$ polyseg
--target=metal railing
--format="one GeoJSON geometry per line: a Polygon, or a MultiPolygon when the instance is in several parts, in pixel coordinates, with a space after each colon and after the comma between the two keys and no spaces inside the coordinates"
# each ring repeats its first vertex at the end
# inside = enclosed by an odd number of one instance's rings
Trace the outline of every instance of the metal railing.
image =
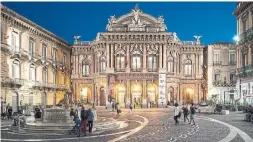
{"type": "Polygon", "coordinates": [[[157,72],[158,69],[156,68],[148,68],[148,72],[157,72]]]}
{"type": "Polygon", "coordinates": [[[125,72],[127,70],[125,68],[121,69],[120,68],[116,68],[116,72],[125,72]]]}
{"type": "Polygon", "coordinates": [[[239,41],[241,41],[245,39],[247,37],[253,33],[253,27],[251,27],[251,28],[247,30],[239,35],[239,41]]]}
{"type": "Polygon", "coordinates": [[[142,69],[140,68],[132,68],[131,71],[134,72],[141,72],[142,69]]]}
{"type": "Polygon", "coordinates": [[[229,61],[229,64],[232,65],[236,65],[236,61],[229,61]]]}
{"type": "Polygon", "coordinates": [[[216,65],[222,65],[222,61],[213,61],[213,65],[215,66],[216,65]]]}

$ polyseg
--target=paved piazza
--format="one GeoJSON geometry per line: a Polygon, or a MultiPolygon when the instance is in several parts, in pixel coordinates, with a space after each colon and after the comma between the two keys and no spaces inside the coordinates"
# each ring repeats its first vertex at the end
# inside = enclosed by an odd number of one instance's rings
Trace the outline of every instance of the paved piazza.
{"type": "Polygon", "coordinates": [[[243,121],[243,114],[240,112],[236,113],[234,112],[229,115],[215,115],[197,114],[196,119],[196,125],[189,125],[183,122],[183,118],[181,117],[179,125],[174,125],[174,121],[168,109],[147,109],[141,110],[136,109],[133,114],[129,114],[128,110],[123,110],[122,114],[118,116],[113,112],[108,113],[108,111],[100,112],[99,115],[105,117],[112,117],[120,122],[124,122],[128,124],[128,126],[115,130],[96,132],[90,135],[89,134],[85,137],[77,137],[74,135],[51,134],[27,133],[20,133],[20,134],[11,132],[8,128],[10,128],[10,122],[2,121],[2,126],[1,135],[2,141],[61,141],[65,142],[70,141],[76,142],[87,141],[94,142],[92,141],[101,142],[107,141],[110,142],[120,141],[129,142],[139,141],[137,142],[145,142],[149,141],[156,142],[174,141],[181,142],[219,142],[217,141],[224,142],[230,141],[235,142],[253,142],[253,132],[252,128],[253,124],[243,121]]]}

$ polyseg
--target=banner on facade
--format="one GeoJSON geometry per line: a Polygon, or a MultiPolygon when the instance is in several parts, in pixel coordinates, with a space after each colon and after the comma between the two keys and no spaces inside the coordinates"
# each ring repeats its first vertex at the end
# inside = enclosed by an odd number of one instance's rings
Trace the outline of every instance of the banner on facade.
{"type": "Polygon", "coordinates": [[[162,103],[167,103],[165,101],[167,100],[165,100],[166,86],[166,74],[159,74],[159,102],[162,103]]]}
{"type": "Polygon", "coordinates": [[[114,91],[115,81],[115,76],[113,75],[108,75],[107,78],[108,94],[108,101],[111,102],[113,102],[111,101],[116,98],[115,97],[114,93],[115,95],[114,91]]]}

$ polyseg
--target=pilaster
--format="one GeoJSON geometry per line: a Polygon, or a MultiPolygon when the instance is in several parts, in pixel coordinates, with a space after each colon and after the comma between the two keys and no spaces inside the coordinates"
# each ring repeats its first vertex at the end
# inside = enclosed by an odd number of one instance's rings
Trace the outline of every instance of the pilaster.
{"type": "Polygon", "coordinates": [[[127,44],[127,51],[126,55],[127,53],[127,58],[126,62],[127,62],[126,72],[130,73],[130,62],[131,64],[130,56],[130,47],[129,46],[131,45],[127,44]]]}
{"type": "Polygon", "coordinates": [[[146,65],[147,61],[145,60],[147,60],[146,56],[147,58],[147,47],[144,43],[143,45],[143,73],[146,73],[147,71],[147,63],[146,65]]]}

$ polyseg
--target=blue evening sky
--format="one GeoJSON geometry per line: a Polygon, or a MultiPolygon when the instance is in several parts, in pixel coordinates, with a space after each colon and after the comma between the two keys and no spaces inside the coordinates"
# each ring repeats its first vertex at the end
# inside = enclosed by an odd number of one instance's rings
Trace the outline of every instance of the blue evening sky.
{"type": "MultiPolygon", "coordinates": [[[[131,12],[129,11],[135,7],[136,2],[4,2],[3,4],[13,10],[64,39],[73,44],[73,35],[80,35],[82,40],[89,41],[95,39],[97,32],[104,32],[110,16],[115,14],[116,18],[122,15],[131,12]]],[[[220,41],[229,42],[233,42],[233,38],[236,33],[236,18],[232,14],[236,7],[235,2],[139,2],[139,8],[145,13],[147,13],[157,18],[159,15],[163,15],[169,32],[176,32],[180,40],[196,40],[192,37],[195,35],[199,35],[204,36],[200,39],[202,43],[207,44],[220,41]]]]}

